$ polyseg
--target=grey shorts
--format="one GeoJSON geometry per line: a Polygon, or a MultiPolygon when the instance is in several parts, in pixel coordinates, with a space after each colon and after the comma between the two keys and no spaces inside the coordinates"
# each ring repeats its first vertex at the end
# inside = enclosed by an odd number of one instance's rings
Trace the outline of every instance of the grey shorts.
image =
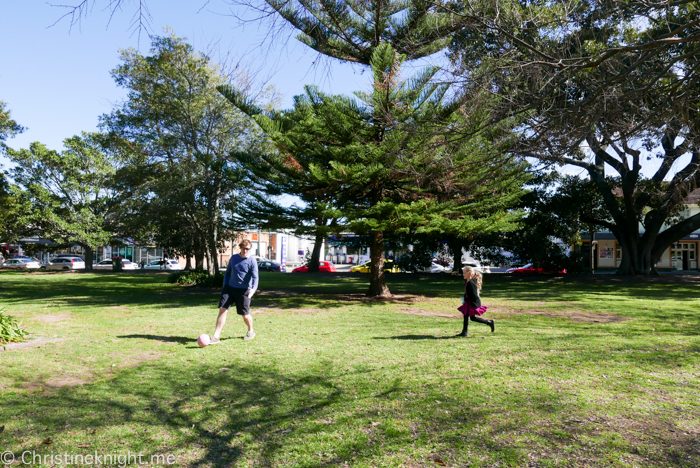
{"type": "Polygon", "coordinates": [[[228,310],[231,306],[234,302],[236,306],[236,311],[238,315],[249,315],[249,311],[251,300],[247,295],[248,289],[236,288],[225,286],[222,290],[219,303],[219,308],[224,308],[228,310]]]}

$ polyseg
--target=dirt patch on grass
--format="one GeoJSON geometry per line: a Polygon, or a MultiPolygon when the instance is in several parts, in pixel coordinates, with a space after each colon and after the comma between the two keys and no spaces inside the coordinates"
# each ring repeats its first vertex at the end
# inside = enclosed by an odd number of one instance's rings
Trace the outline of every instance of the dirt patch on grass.
{"type": "Polygon", "coordinates": [[[319,309],[311,308],[284,308],[272,306],[268,306],[255,309],[251,309],[251,314],[256,315],[270,314],[281,313],[295,315],[312,315],[316,314],[338,312],[338,309],[318,308],[319,309]]]}
{"type": "Polygon", "coordinates": [[[86,371],[82,373],[60,374],[50,376],[44,380],[36,380],[22,383],[19,387],[23,390],[34,391],[43,391],[45,395],[51,395],[56,391],[64,387],[75,387],[91,383],[94,379],[91,373],[86,371]]]}
{"type": "Polygon", "coordinates": [[[72,319],[70,313],[60,313],[62,314],[46,315],[39,315],[34,317],[37,321],[44,323],[56,323],[61,321],[68,320],[72,319]]]}
{"type": "MultiPolygon", "coordinates": [[[[497,317],[506,317],[525,314],[530,315],[538,315],[553,318],[566,318],[574,322],[589,323],[616,323],[623,322],[631,319],[628,317],[603,313],[589,312],[576,309],[564,309],[560,311],[551,311],[536,309],[529,309],[525,310],[496,307],[489,307],[487,313],[492,313],[497,317]]],[[[456,319],[463,319],[462,314],[456,311],[453,313],[442,311],[436,312],[414,307],[410,308],[398,308],[396,312],[411,315],[456,319]]]]}
{"type": "MultiPolygon", "coordinates": [[[[568,432],[578,435],[583,434],[599,437],[605,434],[615,433],[622,437],[631,446],[629,452],[632,458],[641,465],[651,462],[652,466],[680,466],[700,456],[700,447],[697,430],[689,431],[677,426],[668,419],[668,415],[646,416],[639,415],[635,419],[610,417],[599,415],[565,419],[562,424],[568,432]],[[653,450],[648,449],[653,446],[653,450]]],[[[553,447],[558,443],[548,435],[540,434],[551,440],[553,447]]]]}
{"type": "Polygon", "coordinates": [[[37,338],[22,342],[13,342],[0,345],[0,351],[6,351],[28,349],[43,345],[43,344],[55,342],[60,342],[64,339],[58,338],[37,337],[37,338]]]}
{"type": "MultiPolygon", "coordinates": [[[[65,387],[75,387],[91,383],[95,380],[91,369],[86,369],[83,371],[72,372],[69,374],[62,374],[58,373],[42,380],[27,382],[21,385],[21,389],[30,391],[43,390],[50,394],[59,389],[65,387]]],[[[145,362],[160,358],[164,353],[153,351],[129,356],[125,357],[121,363],[112,369],[120,369],[133,368],[145,362]]],[[[123,359],[123,355],[119,354],[118,356],[123,359]]]]}
{"type": "Polygon", "coordinates": [[[573,322],[586,323],[618,323],[630,320],[630,317],[604,313],[584,311],[579,309],[564,309],[557,311],[552,311],[537,309],[507,309],[489,308],[489,312],[497,312],[500,316],[527,315],[537,315],[552,318],[566,318],[573,322]]]}
{"type": "MultiPolygon", "coordinates": [[[[117,366],[118,369],[130,368],[135,367],[143,363],[160,358],[164,353],[156,351],[148,352],[127,356],[122,363],[117,366]]],[[[123,355],[119,355],[120,357],[123,355]]]]}
{"type": "Polygon", "coordinates": [[[434,312],[423,309],[415,308],[400,308],[396,312],[408,315],[412,315],[433,317],[437,317],[455,319],[462,319],[463,315],[455,310],[455,313],[441,312],[434,312]]]}
{"type": "Polygon", "coordinates": [[[93,380],[91,378],[87,378],[75,377],[65,376],[67,377],[62,377],[51,379],[45,382],[44,381],[44,385],[51,388],[56,389],[64,387],[74,387],[86,384],[91,382],[93,380]]]}

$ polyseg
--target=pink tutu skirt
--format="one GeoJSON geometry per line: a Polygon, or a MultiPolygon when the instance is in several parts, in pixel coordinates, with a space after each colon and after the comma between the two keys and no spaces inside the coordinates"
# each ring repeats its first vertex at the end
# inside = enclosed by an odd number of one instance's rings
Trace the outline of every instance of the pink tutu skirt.
{"type": "Polygon", "coordinates": [[[483,314],[487,311],[487,306],[483,305],[477,308],[467,303],[464,303],[456,309],[464,315],[475,316],[479,316],[483,314]]]}

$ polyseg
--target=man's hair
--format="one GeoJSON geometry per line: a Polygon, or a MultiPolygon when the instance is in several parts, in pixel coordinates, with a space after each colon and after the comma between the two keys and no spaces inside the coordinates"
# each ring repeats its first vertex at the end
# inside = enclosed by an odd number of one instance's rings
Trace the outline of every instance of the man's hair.
{"type": "Polygon", "coordinates": [[[252,247],[252,242],[249,240],[248,239],[244,239],[239,243],[239,247],[243,248],[244,247],[252,247]]]}

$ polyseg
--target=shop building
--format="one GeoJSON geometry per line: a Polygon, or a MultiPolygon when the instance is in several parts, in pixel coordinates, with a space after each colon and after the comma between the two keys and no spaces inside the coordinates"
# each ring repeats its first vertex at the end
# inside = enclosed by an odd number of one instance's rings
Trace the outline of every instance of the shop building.
{"type": "MultiPolygon", "coordinates": [[[[593,234],[593,248],[591,252],[591,233],[582,234],[582,244],[581,249],[587,259],[591,259],[591,267],[596,270],[614,270],[620,266],[622,255],[620,244],[611,232],[598,232],[593,234]]],[[[700,229],[678,240],[664,252],[656,266],[658,270],[664,271],[681,270],[688,271],[699,270],[700,236],[700,229]]],[[[700,199],[700,189],[692,192],[688,198],[682,214],[684,218],[691,217],[700,213],[700,207],[698,203],[700,199]]]]}

